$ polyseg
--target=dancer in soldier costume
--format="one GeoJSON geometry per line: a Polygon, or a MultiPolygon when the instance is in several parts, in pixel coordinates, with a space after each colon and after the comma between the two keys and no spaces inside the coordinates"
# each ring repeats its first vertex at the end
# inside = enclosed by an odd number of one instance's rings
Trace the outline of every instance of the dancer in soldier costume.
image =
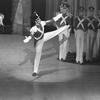
{"type": "Polygon", "coordinates": [[[63,26],[67,25],[71,26],[69,28],[64,31],[60,34],[59,35],[59,51],[58,60],[65,61],[66,61],[66,57],[68,53],[69,47],[69,41],[70,33],[72,26],[71,28],[72,24],[72,14],[69,13],[69,9],[70,5],[65,1],[66,2],[61,2],[60,8],[60,12],[58,12],[56,17],[55,17],[53,21],[55,21],[57,29],[58,29],[63,26]]]}
{"type": "Polygon", "coordinates": [[[94,16],[94,10],[95,10],[93,6],[90,6],[89,8],[89,12],[90,16],[87,18],[88,22],[88,26],[87,35],[87,42],[86,55],[86,61],[89,62],[93,62],[93,55],[94,43],[96,38],[97,32],[97,20],[94,16]]]}
{"type": "Polygon", "coordinates": [[[84,45],[84,41],[85,33],[87,28],[88,22],[84,15],[84,8],[85,7],[81,6],[79,8],[79,16],[76,17],[74,21],[75,34],[76,42],[76,63],[81,64],[83,64],[83,59],[84,45]]]}
{"type": "Polygon", "coordinates": [[[36,76],[38,73],[38,69],[41,57],[43,45],[44,43],[45,42],[49,40],[59,34],[67,28],[67,30],[69,26],[65,25],[67,26],[62,27],[57,30],[50,32],[48,32],[44,34],[44,27],[45,25],[50,23],[50,21],[41,21],[41,20],[37,13],[35,12],[34,11],[33,19],[35,23],[35,24],[30,30],[30,34],[27,38],[27,36],[25,36],[26,38],[22,41],[25,43],[29,42],[33,37],[34,39],[34,46],[36,50],[36,53],[34,61],[34,70],[32,76],[36,76]]]}

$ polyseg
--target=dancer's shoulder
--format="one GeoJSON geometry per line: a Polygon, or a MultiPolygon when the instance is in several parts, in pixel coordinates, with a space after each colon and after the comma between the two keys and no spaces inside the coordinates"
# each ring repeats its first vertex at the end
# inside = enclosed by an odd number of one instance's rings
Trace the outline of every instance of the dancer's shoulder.
{"type": "Polygon", "coordinates": [[[34,26],[30,29],[30,32],[36,32],[37,30],[37,26],[36,25],[34,26]]]}

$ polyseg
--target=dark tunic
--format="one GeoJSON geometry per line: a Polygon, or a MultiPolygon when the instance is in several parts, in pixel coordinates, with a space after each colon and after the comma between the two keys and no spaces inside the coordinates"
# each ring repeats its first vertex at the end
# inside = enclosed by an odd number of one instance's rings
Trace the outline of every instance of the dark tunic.
{"type": "Polygon", "coordinates": [[[88,20],[83,16],[79,16],[75,18],[74,23],[74,29],[78,30],[79,29],[85,31],[87,30],[88,24],[88,20]]]}
{"type": "Polygon", "coordinates": [[[88,22],[88,29],[95,31],[97,31],[98,22],[96,18],[92,16],[90,16],[87,18],[88,22]],[[90,25],[90,23],[91,23],[91,24],[90,25]]]}
{"type": "Polygon", "coordinates": [[[37,25],[33,26],[33,30],[32,31],[34,34],[31,33],[30,36],[34,38],[34,47],[35,47],[38,41],[42,39],[43,39],[44,35],[44,26],[40,24],[41,25],[37,25]]]}

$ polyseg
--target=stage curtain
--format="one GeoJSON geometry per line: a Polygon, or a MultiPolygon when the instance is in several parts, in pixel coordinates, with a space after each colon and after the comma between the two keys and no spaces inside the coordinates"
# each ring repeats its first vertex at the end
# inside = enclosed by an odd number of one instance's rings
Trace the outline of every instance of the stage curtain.
{"type": "MultiPolygon", "coordinates": [[[[85,10],[85,15],[88,16],[88,13],[89,9],[88,11],[89,6],[94,6],[95,10],[95,15],[97,15],[97,10],[100,9],[99,3],[100,5],[100,0],[67,0],[67,1],[70,5],[70,13],[71,13],[75,16],[77,16],[79,12],[79,8],[78,10],[79,6],[84,6],[85,10]]],[[[46,19],[48,19],[52,18],[52,16],[56,13],[54,12],[59,11],[59,8],[60,0],[46,0],[46,19]]]]}
{"type": "Polygon", "coordinates": [[[30,24],[31,9],[31,0],[16,0],[12,2],[14,2],[13,9],[14,7],[14,9],[12,17],[13,17],[13,27],[12,31],[13,29],[13,34],[24,35],[29,35],[29,30],[28,30],[30,27],[31,22],[30,24]]]}
{"type": "Polygon", "coordinates": [[[55,13],[59,11],[59,8],[60,0],[46,0],[46,19],[51,19],[54,15],[55,17],[55,13]]]}
{"type": "Polygon", "coordinates": [[[22,0],[19,0],[16,6],[17,10],[16,8],[15,15],[13,21],[13,34],[18,34],[22,35],[22,32],[23,28],[22,30],[23,26],[23,5],[22,7],[23,3],[22,0]]]}
{"type": "Polygon", "coordinates": [[[29,30],[31,26],[31,18],[30,20],[31,12],[31,0],[23,0],[23,16],[22,14],[23,18],[23,23],[22,21],[23,25],[23,31],[22,35],[26,35],[26,36],[30,34],[29,31],[29,30]],[[27,5],[27,6],[26,7],[26,5],[27,5]]]}

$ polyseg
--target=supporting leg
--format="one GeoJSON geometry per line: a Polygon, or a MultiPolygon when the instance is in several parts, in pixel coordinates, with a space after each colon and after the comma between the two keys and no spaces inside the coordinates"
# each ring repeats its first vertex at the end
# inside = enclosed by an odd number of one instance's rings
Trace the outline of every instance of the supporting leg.
{"type": "Polygon", "coordinates": [[[34,73],[38,73],[38,69],[41,57],[43,45],[44,44],[44,40],[42,39],[43,40],[39,40],[36,45],[36,53],[34,63],[34,71],[33,75],[34,77],[34,73]]]}

